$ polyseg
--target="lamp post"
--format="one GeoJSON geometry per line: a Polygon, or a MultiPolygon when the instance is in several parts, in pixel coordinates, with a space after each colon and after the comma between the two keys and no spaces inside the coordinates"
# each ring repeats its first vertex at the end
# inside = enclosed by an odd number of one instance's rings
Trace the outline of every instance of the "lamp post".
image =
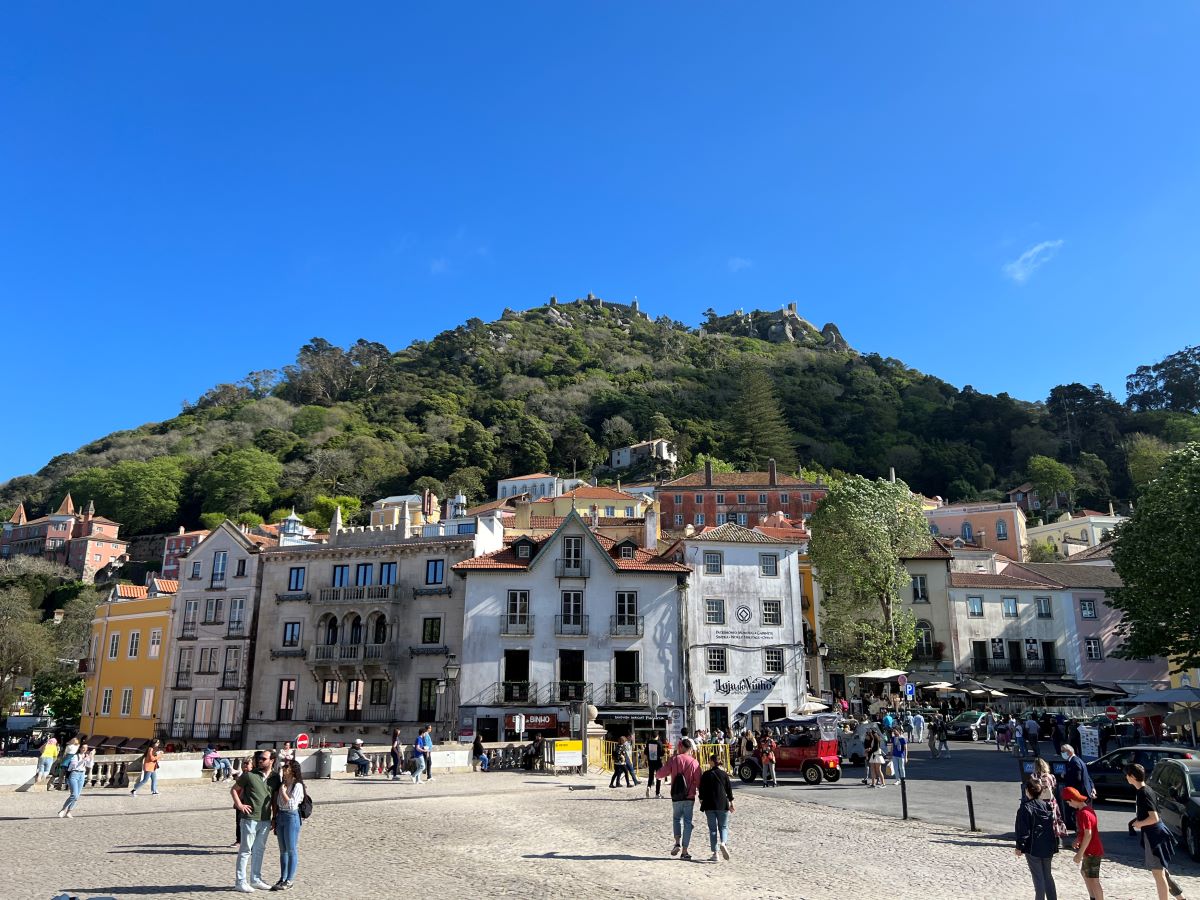
{"type": "Polygon", "coordinates": [[[825,665],[830,652],[830,647],[823,641],[817,645],[818,665],[818,691],[823,690],[823,684],[826,680],[825,665]]]}
{"type": "Polygon", "coordinates": [[[461,670],[454,654],[449,654],[443,668],[443,679],[439,680],[439,693],[444,693],[448,688],[451,696],[444,701],[444,711],[447,721],[447,731],[452,741],[458,743],[457,711],[457,683],[461,670]]]}

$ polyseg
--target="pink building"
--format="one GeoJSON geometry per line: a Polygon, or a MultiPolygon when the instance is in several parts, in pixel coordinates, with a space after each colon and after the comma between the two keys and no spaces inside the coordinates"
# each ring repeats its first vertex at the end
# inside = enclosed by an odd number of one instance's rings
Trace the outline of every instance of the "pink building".
{"type": "Polygon", "coordinates": [[[1016,503],[979,502],[971,503],[947,504],[923,511],[934,534],[952,538],[961,537],[966,543],[973,543],[1017,561],[1024,560],[1027,541],[1026,517],[1022,508],[1016,503]]]}
{"type": "Polygon", "coordinates": [[[180,559],[186,555],[210,533],[206,530],[186,531],[181,525],[177,534],[169,536],[165,540],[164,551],[160,573],[162,578],[179,580],[180,575],[180,559]]]}
{"type": "Polygon", "coordinates": [[[95,581],[99,573],[112,573],[124,563],[127,557],[128,542],[118,539],[119,524],[96,514],[91,501],[82,515],[76,512],[72,498],[69,493],[54,514],[29,520],[21,503],[0,534],[0,559],[21,555],[40,556],[74,570],[85,581],[95,581]]]}

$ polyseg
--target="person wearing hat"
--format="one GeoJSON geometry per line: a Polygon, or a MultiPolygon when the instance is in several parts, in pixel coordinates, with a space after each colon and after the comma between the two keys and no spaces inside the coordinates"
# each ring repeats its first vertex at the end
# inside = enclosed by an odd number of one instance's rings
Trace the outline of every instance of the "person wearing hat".
{"type": "Polygon", "coordinates": [[[363,752],[362,748],[363,743],[362,739],[356,739],[348,753],[347,762],[356,766],[355,777],[364,777],[369,775],[371,765],[370,761],[363,752]]]}
{"type": "Polygon", "coordinates": [[[1100,867],[1104,851],[1099,832],[1096,814],[1089,806],[1089,798],[1075,787],[1065,787],[1062,792],[1062,798],[1073,811],[1076,825],[1076,840],[1073,846],[1075,850],[1074,862],[1081,867],[1081,874],[1090,898],[1094,900],[1103,900],[1104,895],[1100,880],[1100,867]]]}

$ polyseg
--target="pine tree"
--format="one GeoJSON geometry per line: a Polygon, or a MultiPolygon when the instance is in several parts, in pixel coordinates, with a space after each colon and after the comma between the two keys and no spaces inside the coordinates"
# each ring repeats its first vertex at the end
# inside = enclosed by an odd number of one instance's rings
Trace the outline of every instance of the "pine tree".
{"type": "Polygon", "coordinates": [[[795,471],[797,467],[793,435],[786,421],[772,381],[761,368],[751,365],[742,370],[739,380],[739,399],[732,416],[739,461],[751,470],[765,471],[769,459],[774,459],[781,471],[795,471]]]}

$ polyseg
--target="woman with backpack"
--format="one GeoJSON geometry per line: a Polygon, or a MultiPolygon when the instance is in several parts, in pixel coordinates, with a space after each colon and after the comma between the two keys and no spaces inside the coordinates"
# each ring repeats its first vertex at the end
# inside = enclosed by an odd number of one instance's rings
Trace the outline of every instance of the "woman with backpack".
{"type": "Polygon", "coordinates": [[[1052,861],[1059,848],[1059,840],[1055,826],[1053,810],[1043,797],[1044,787],[1035,777],[1029,777],[1024,784],[1024,796],[1017,813],[1015,826],[1016,836],[1015,855],[1026,859],[1033,880],[1035,900],[1057,900],[1057,893],[1052,871],[1052,861]]]}
{"type": "MultiPolygon", "coordinates": [[[[273,798],[274,816],[274,829],[278,840],[280,856],[280,879],[271,890],[288,890],[293,887],[298,865],[298,847],[306,790],[299,762],[291,760],[281,766],[282,781],[273,798]]],[[[306,807],[311,810],[311,799],[306,807]]]]}

